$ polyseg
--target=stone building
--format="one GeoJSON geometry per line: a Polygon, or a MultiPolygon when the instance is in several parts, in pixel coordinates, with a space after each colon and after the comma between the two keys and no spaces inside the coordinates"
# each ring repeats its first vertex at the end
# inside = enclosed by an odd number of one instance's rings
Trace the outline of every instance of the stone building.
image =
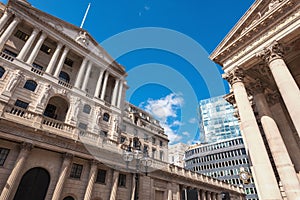
{"type": "Polygon", "coordinates": [[[189,145],[182,143],[175,143],[177,144],[169,145],[168,149],[169,157],[168,162],[175,165],[182,167],[184,167],[184,159],[185,151],[188,149],[189,145]]]}
{"type": "Polygon", "coordinates": [[[254,179],[257,185],[258,194],[260,199],[299,199],[300,195],[300,156],[300,144],[299,140],[300,132],[300,94],[299,90],[300,80],[300,70],[299,66],[300,60],[300,0],[256,0],[249,9],[217,47],[210,56],[211,59],[222,66],[225,72],[223,76],[231,85],[231,92],[227,95],[226,99],[236,106],[239,115],[242,134],[250,157],[254,179]]]}
{"type": "Polygon", "coordinates": [[[187,187],[195,189],[201,199],[218,199],[223,191],[229,192],[233,199],[243,199],[244,195],[242,189],[214,179],[165,163],[168,139],[159,125],[152,119],[143,116],[144,112],[133,112],[126,109],[124,98],[127,87],[124,67],[114,61],[88,32],[33,7],[26,0],[11,0],[5,5],[1,4],[0,33],[0,156],[0,200],[51,200],[125,200],[129,199],[180,200],[182,190],[187,187]],[[156,143],[147,147],[154,148],[159,152],[166,152],[153,158],[142,155],[143,161],[151,160],[152,164],[146,173],[132,163],[128,164],[122,158],[129,158],[130,149],[136,153],[140,151],[141,143],[145,148],[146,140],[140,142],[135,134],[134,129],[141,133],[156,139],[156,143]],[[136,114],[142,114],[141,118],[136,118],[136,114]],[[121,130],[122,126],[128,128],[121,130]],[[132,120],[127,118],[133,116],[132,120]]]}

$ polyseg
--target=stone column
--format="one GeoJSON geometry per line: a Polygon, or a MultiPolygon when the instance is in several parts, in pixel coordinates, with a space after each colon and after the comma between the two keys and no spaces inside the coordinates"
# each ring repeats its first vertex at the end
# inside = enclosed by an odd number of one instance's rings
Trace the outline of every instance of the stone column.
{"type": "Polygon", "coordinates": [[[254,177],[258,191],[260,199],[282,199],[276,179],[265,146],[250,103],[248,97],[243,81],[244,75],[242,69],[237,68],[226,74],[223,78],[227,79],[231,84],[239,114],[241,121],[240,126],[243,133],[244,139],[247,145],[250,157],[253,165],[253,169],[254,177]]]}
{"type": "Polygon", "coordinates": [[[37,42],[29,57],[26,62],[26,63],[31,65],[34,61],[37,56],[42,45],[47,36],[44,32],[43,32],[37,42]]]}
{"type": "Polygon", "coordinates": [[[110,72],[106,71],[103,84],[101,95],[101,99],[104,100],[106,89],[108,79],[109,75],[109,73],[110,72]]]}
{"type": "Polygon", "coordinates": [[[132,174],[132,189],[131,196],[131,200],[134,200],[135,196],[136,184],[135,176],[136,175],[132,174]]]}
{"type": "Polygon", "coordinates": [[[208,200],[212,200],[211,197],[211,192],[207,191],[206,192],[206,199],[208,200]]]}
{"type": "Polygon", "coordinates": [[[100,72],[96,86],[95,93],[94,92],[94,97],[95,97],[99,98],[100,92],[102,81],[104,70],[102,69],[100,69],[100,72]]]}
{"type": "Polygon", "coordinates": [[[0,198],[2,200],[7,200],[11,199],[10,197],[11,193],[14,189],[18,187],[17,184],[19,183],[17,182],[21,177],[21,172],[24,166],[26,160],[33,146],[32,144],[28,143],[23,143],[21,146],[21,150],[19,154],[15,163],[15,165],[10,174],[6,182],[5,186],[2,191],[0,198]]]}
{"type": "Polygon", "coordinates": [[[80,88],[80,86],[84,73],[86,69],[86,64],[87,66],[88,59],[85,57],[83,60],[79,70],[78,75],[76,79],[74,87],[75,86],[76,88],[80,88]]]}
{"type": "Polygon", "coordinates": [[[88,183],[85,193],[84,200],[90,200],[92,196],[92,192],[96,178],[97,174],[97,163],[94,159],[92,162],[91,160],[91,167],[89,176],[88,183]]]}
{"type": "Polygon", "coordinates": [[[93,63],[91,62],[93,61],[89,61],[89,62],[86,73],[85,74],[85,75],[81,89],[81,90],[85,91],[88,83],[89,78],[93,63]]]}
{"type": "Polygon", "coordinates": [[[277,169],[279,175],[286,194],[289,199],[296,199],[296,197],[300,197],[300,184],[298,178],[287,150],[284,143],[277,125],[274,120],[268,105],[265,97],[263,91],[261,84],[258,82],[256,84],[254,96],[255,104],[257,108],[262,125],[265,134],[277,169]]]}
{"type": "Polygon", "coordinates": [[[118,94],[118,100],[117,107],[120,108],[121,107],[121,103],[123,92],[123,84],[124,84],[122,80],[121,80],[118,94]]]}
{"type": "Polygon", "coordinates": [[[58,41],[57,46],[54,53],[53,54],[49,63],[48,64],[46,71],[46,73],[51,74],[58,58],[63,45],[61,45],[63,44],[59,42],[58,41]]]}
{"type": "Polygon", "coordinates": [[[173,198],[172,195],[173,197],[172,190],[172,184],[170,183],[169,182],[167,186],[168,192],[168,199],[166,200],[173,200],[173,198]]]}
{"type": "Polygon", "coordinates": [[[25,57],[31,47],[39,32],[39,30],[35,28],[34,28],[30,36],[26,42],[25,43],[20,52],[16,58],[20,60],[24,60],[25,57]]]}
{"type": "Polygon", "coordinates": [[[115,80],[115,85],[113,91],[112,101],[112,105],[116,106],[117,100],[117,94],[118,92],[117,91],[119,86],[120,80],[118,79],[115,80]]]}
{"type": "Polygon", "coordinates": [[[116,169],[113,173],[113,182],[110,196],[110,200],[116,200],[116,198],[118,186],[119,171],[116,171],[116,169]]]}
{"type": "Polygon", "coordinates": [[[11,35],[14,30],[18,24],[21,20],[21,19],[17,17],[16,16],[6,29],[3,33],[0,38],[0,49],[4,49],[3,48],[6,42],[11,35]]]}
{"type": "Polygon", "coordinates": [[[11,15],[11,13],[9,13],[6,9],[5,11],[1,17],[0,20],[0,30],[2,30],[4,26],[7,22],[11,15]]]}
{"type": "Polygon", "coordinates": [[[205,191],[203,190],[201,190],[201,200],[206,200],[206,198],[205,191]]]}
{"type": "Polygon", "coordinates": [[[62,54],[58,64],[57,65],[54,75],[54,77],[58,78],[62,68],[64,64],[64,62],[69,51],[69,48],[65,46],[64,50],[62,54]]]}
{"type": "Polygon", "coordinates": [[[72,160],[73,156],[73,155],[67,153],[65,154],[64,155],[64,159],[61,168],[59,177],[57,182],[53,193],[52,200],[60,200],[60,198],[63,188],[64,183],[67,177],[67,174],[71,165],[72,160]]]}
{"type": "Polygon", "coordinates": [[[185,193],[184,197],[185,195],[185,200],[188,200],[188,197],[187,188],[184,188],[184,195],[185,193]]]}
{"type": "Polygon", "coordinates": [[[262,52],[257,55],[262,57],[268,64],[275,81],[289,113],[300,138],[300,92],[296,82],[290,72],[283,58],[283,49],[281,45],[275,40],[269,47],[265,48],[262,52]]]}

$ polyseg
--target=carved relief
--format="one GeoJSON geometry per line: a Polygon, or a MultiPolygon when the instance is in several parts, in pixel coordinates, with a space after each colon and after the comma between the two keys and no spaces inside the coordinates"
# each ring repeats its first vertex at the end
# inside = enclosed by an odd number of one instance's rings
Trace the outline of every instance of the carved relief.
{"type": "Polygon", "coordinates": [[[9,80],[5,88],[5,91],[12,92],[14,91],[12,90],[14,90],[16,86],[19,82],[21,80],[22,74],[20,70],[16,70],[15,72],[12,72],[9,80]]]}
{"type": "Polygon", "coordinates": [[[269,46],[265,48],[260,52],[256,54],[256,56],[261,58],[268,63],[276,59],[282,59],[283,57],[284,51],[282,45],[280,44],[276,41],[273,41],[269,46]]]}
{"type": "Polygon", "coordinates": [[[89,45],[89,41],[87,35],[88,34],[84,31],[80,31],[78,36],[77,36],[75,40],[79,43],[86,47],[89,45]]]}
{"type": "Polygon", "coordinates": [[[227,73],[222,75],[222,78],[227,80],[231,85],[237,82],[242,82],[245,76],[244,74],[244,70],[240,69],[242,68],[237,67],[231,71],[227,73]]]}
{"type": "Polygon", "coordinates": [[[39,97],[37,104],[39,106],[44,107],[50,96],[51,91],[52,87],[50,84],[46,84],[43,89],[39,97]]]}
{"type": "Polygon", "coordinates": [[[70,107],[68,111],[66,119],[70,122],[70,121],[74,121],[76,122],[77,120],[80,107],[81,103],[81,99],[78,97],[72,97],[70,107]]]}

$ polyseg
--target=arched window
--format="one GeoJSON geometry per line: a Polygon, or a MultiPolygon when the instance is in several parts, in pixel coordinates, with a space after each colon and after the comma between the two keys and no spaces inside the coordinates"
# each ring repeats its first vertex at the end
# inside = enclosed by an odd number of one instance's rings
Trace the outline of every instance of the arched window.
{"type": "Polygon", "coordinates": [[[24,88],[30,90],[31,91],[35,91],[36,87],[37,87],[37,83],[35,81],[31,80],[27,80],[24,86],[24,88]]]}
{"type": "Polygon", "coordinates": [[[75,200],[73,197],[69,196],[68,196],[63,199],[64,200],[75,200]]]}
{"type": "Polygon", "coordinates": [[[4,76],[5,70],[4,68],[0,66],[0,78],[2,78],[3,74],[4,76]]]}
{"type": "Polygon", "coordinates": [[[87,114],[90,114],[91,108],[92,107],[87,104],[85,104],[83,108],[83,112],[87,114]]]}
{"type": "Polygon", "coordinates": [[[109,121],[110,115],[108,113],[104,113],[103,116],[103,120],[107,122],[109,121]]]}
{"type": "Polygon", "coordinates": [[[59,75],[59,79],[67,83],[71,82],[70,81],[70,78],[68,74],[69,73],[67,73],[63,71],[61,71],[59,75]]]}

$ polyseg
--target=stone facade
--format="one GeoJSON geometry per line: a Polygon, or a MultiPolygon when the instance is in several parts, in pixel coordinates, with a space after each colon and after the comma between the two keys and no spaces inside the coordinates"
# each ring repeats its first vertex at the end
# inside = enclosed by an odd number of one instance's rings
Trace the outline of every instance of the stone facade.
{"type": "Polygon", "coordinates": [[[31,6],[26,0],[11,0],[5,5],[1,4],[0,33],[0,191],[0,200],[22,199],[49,200],[91,200],[127,200],[131,199],[180,200],[183,189],[187,187],[195,188],[201,199],[219,199],[221,192],[228,191],[233,199],[244,199],[243,189],[166,163],[168,139],[159,124],[145,112],[129,104],[125,104],[124,98],[127,87],[124,67],[114,61],[105,51],[86,31],[54,17],[31,6]],[[134,144],[137,138],[141,140],[139,147],[149,145],[145,151],[154,156],[151,160],[152,164],[146,173],[132,163],[127,166],[123,158],[128,149],[139,150],[134,144]],[[158,156],[153,154],[153,150],[163,153],[158,156]],[[152,138],[157,139],[152,144],[152,138]]]}
{"type": "Polygon", "coordinates": [[[231,85],[231,93],[227,95],[226,99],[235,105],[240,119],[240,127],[251,159],[253,175],[256,183],[260,199],[299,199],[300,193],[299,168],[300,160],[299,156],[300,150],[300,120],[300,94],[299,90],[300,80],[300,70],[299,66],[300,56],[299,46],[300,32],[300,2],[296,0],[271,0],[261,1],[257,0],[228,34],[210,56],[211,59],[222,66],[225,72],[223,76],[231,85]]]}

